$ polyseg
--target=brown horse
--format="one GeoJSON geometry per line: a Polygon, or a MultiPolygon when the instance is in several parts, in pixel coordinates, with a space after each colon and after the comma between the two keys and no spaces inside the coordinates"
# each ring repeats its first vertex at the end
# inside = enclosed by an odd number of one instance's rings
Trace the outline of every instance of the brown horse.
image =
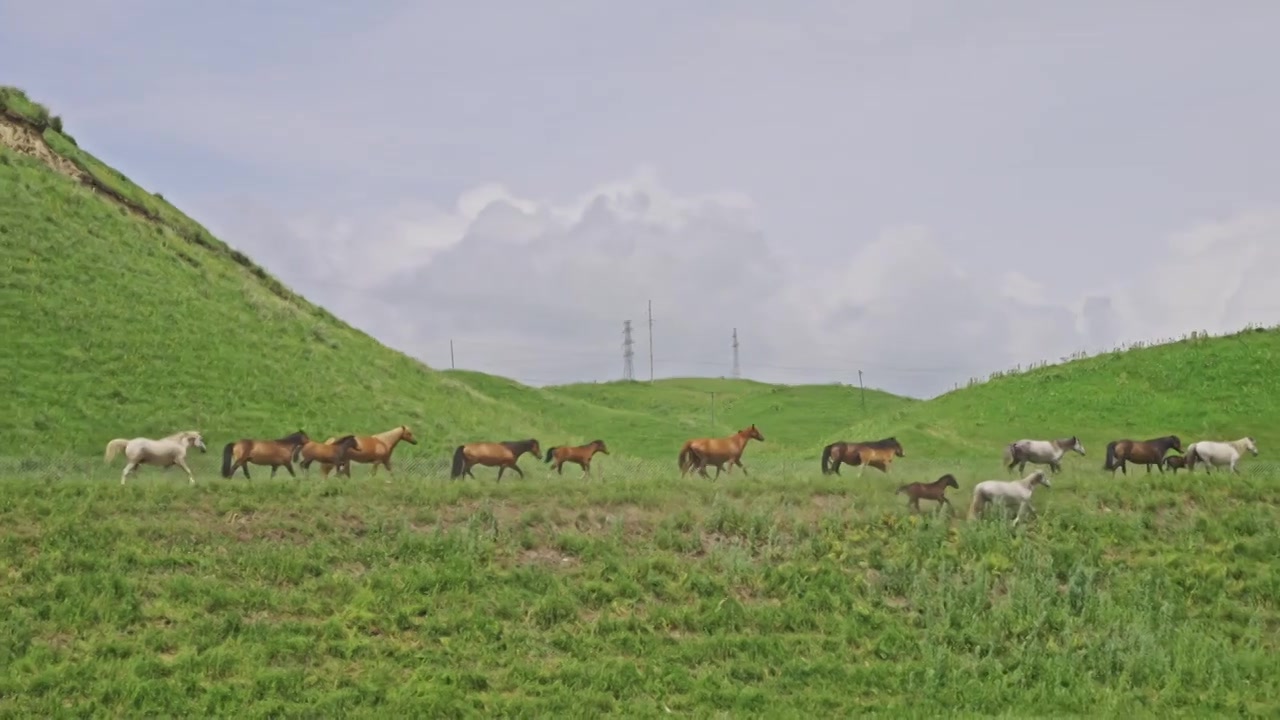
{"type": "Polygon", "coordinates": [[[554,446],[548,449],[545,458],[545,463],[554,463],[553,468],[561,475],[564,462],[572,462],[578,464],[583,470],[583,478],[590,476],[590,465],[592,457],[597,453],[610,454],[603,440],[596,439],[587,444],[575,447],[561,446],[554,446]]]}
{"type": "Polygon", "coordinates": [[[293,452],[293,461],[298,462],[303,469],[309,472],[310,465],[316,461],[327,462],[337,468],[337,475],[350,477],[350,463],[347,457],[350,450],[358,446],[358,439],[353,435],[348,435],[329,443],[322,443],[310,441],[296,447],[293,452]]]}
{"type": "Polygon", "coordinates": [[[536,458],[542,455],[537,439],[530,438],[525,440],[493,442],[476,442],[457,446],[453,456],[451,474],[451,478],[458,478],[465,475],[475,478],[471,471],[473,465],[495,466],[499,467],[497,478],[499,481],[507,468],[512,468],[523,478],[524,474],[517,464],[519,457],[528,451],[536,458]]]}
{"type": "MultiPolygon", "coordinates": [[[[388,473],[394,476],[390,462],[391,455],[398,443],[402,441],[412,444],[418,444],[408,425],[402,425],[374,435],[355,435],[358,445],[348,450],[345,463],[356,462],[373,465],[370,476],[376,476],[379,464],[385,467],[388,473]]],[[[326,479],[334,467],[332,463],[320,459],[322,478],[326,479]]],[[[334,445],[340,438],[333,437],[326,439],[325,444],[334,445]]],[[[349,437],[345,435],[341,438],[349,437]]]]}
{"type": "Polygon", "coordinates": [[[843,463],[853,466],[871,466],[887,473],[889,465],[895,457],[904,457],[904,450],[894,436],[879,440],[859,442],[838,441],[824,447],[821,457],[821,466],[824,474],[839,474],[839,467],[843,463]]]}
{"type": "Polygon", "coordinates": [[[764,443],[764,437],[754,424],[729,436],[717,438],[701,438],[686,440],[677,456],[682,478],[696,466],[698,472],[701,476],[711,479],[706,470],[707,464],[714,464],[717,468],[717,479],[721,473],[724,463],[729,463],[729,472],[735,464],[747,475],[747,471],[740,460],[742,454],[748,441],[754,439],[764,443]]]}
{"type": "Polygon", "coordinates": [[[1170,448],[1182,452],[1181,440],[1175,435],[1169,435],[1142,441],[1124,439],[1116,440],[1107,444],[1103,470],[1110,470],[1114,476],[1115,469],[1119,469],[1127,475],[1127,463],[1146,465],[1148,474],[1154,464],[1161,473],[1164,473],[1163,459],[1170,448]]]}
{"type": "Polygon", "coordinates": [[[1163,463],[1164,468],[1170,470],[1176,475],[1178,469],[1186,469],[1188,465],[1188,457],[1184,455],[1170,455],[1164,458],[1163,463]]]}
{"type": "Polygon", "coordinates": [[[931,483],[924,483],[916,482],[903,485],[897,488],[894,494],[906,494],[909,498],[908,507],[915,512],[920,512],[919,500],[924,499],[935,500],[939,511],[944,504],[951,510],[955,509],[945,495],[945,490],[949,487],[959,489],[958,483],[952,474],[947,473],[931,483]]]}
{"type": "Polygon", "coordinates": [[[225,445],[223,451],[221,473],[224,478],[232,477],[236,469],[240,469],[246,479],[251,479],[247,467],[249,463],[272,466],[271,477],[274,478],[279,468],[284,467],[292,477],[296,477],[291,460],[294,450],[298,447],[310,441],[305,432],[301,430],[286,436],[275,440],[242,439],[225,445]]]}

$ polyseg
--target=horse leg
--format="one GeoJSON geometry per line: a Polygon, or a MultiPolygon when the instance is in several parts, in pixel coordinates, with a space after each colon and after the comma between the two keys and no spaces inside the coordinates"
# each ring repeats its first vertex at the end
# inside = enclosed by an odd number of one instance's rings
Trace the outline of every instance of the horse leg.
{"type": "Polygon", "coordinates": [[[121,485],[124,485],[129,475],[138,467],[139,463],[131,461],[124,466],[121,478],[121,485]]]}
{"type": "Polygon", "coordinates": [[[177,458],[174,462],[184,469],[188,475],[190,485],[195,485],[194,477],[191,470],[186,464],[185,459],[177,458]]]}
{"type": "Polygon", "coordinates": [[[555,468],[558,474],[563,475],[563,460],[557,459],[555,464],[555,468]]]}
{"type": "Polygon", "coordinates": [[[513,462],[511,466],[519,475],[523,480],[524,476],[524,473],[518,465],[513,462]]]}
{"type": "Polygon", "coordinates": [[[730,469],[732,468],[732,465],[736,465],[741,468],[744,475],[747,475],[748,473],[744,465],[741,463],[740,458],[735,458],[731,464],[730,469]]]}
{"type": "Polygon", "coordinates": [[[279,468],[278,465],[273,464],[271,472],[269,478],[274,479],[279,468]]]}
{"type": "Polygon", "coordinates": [[[292,462],[291,461],[284,464],[285,469],[287,470],[291,477],[295,478],[297,477],[292,466],[292,462]]]}
{"type": "Polygon", "coordinates": [[[499,465],[499,471],[497,477],[498,482],[504,473],[507,466],[505,465],[499,465]]]}

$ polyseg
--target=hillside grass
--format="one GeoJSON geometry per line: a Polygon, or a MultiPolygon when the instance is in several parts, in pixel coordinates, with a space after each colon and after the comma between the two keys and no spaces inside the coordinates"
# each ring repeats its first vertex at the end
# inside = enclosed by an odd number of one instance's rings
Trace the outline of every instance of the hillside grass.
{"type": "MultiPolygon", "coordinates": [[[[724,716],[798,714],[988,715],[1273,714],[1280,712],[1280,576],[1276,475],[1250,466],[1242,476],[1143,476],[1121,483],[1069,468],[1034,497],[1040,516],[1018,529],[997,518],[970,523],[931,513],[910,517],[891,483],[778,474],[711,484],[632,476],[605,483],[545,477],[535,482],[425,482],[240,480],[188,485],[153,470],[123,488],[99,477],[55,482],[5,481],[0,510],[0,552],[7,564],[0,621],[0,714],[7,716],[97,715],[458,716],[533,715],[724,716]]],[[[953,499],[963,513],[971,481],[953,499]]]]}

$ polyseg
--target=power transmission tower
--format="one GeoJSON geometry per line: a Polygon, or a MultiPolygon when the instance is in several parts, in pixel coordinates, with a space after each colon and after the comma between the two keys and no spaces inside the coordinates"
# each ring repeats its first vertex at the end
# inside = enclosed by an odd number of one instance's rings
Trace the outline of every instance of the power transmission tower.
{"type": "Polygon", "coordinates": [[[739,357],[739,343],[736,328],[733,328],[733,341],[732,345],[733,351],[733,377],[736,379],[741,377],[739,357]]]}
{"type": "Polygon", "coordinates": [[[624,323],[624,328],[623,332],[624,336],[623,346],[624,350],[624,371],[623,369],[624,380],[634,380],[634,375],[633,360],[634,352],[632,348],[633,342],[631,332],[631,321],[627,319],[624,323]]]}

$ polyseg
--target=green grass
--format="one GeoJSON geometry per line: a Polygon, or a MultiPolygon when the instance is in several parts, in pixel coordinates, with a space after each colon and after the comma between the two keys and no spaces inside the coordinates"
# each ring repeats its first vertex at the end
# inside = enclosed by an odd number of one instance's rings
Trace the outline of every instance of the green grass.
{"type": "MultiPolygon", "coordinates": [[[[999,521],[949,522],[945,515],[907,516],[890,482],[779,474],[712,484],[635,475],[604,483],[540,477],[516,483],[369,480],[361,472],[350,482],[216,481],[190,487],[153,470],[122,489],[111,475],[56,482],[7,482],[0,508],[0,553],[8,564],[0,623],[0,714],[256,715],[325,716],[667,715],[920,714],[1274,714],[1280,711],[1280,632],[1276,476],[1253,469],[1241,478],[1151,476],[1121,483],[1069,468],[1035,498],[1041,516],[1021,530],[999,521]]],[[[954,500],[964,511],[968,482],[954,500]]]]}
{"type": "Polygon", "coordinates": [[[1280,441],[1276,378],[1280,333],[1265,331],[1115,354],[1009,376],[925,402],[835,385],[782,387],[742,380],[686,379],[535,388],[471,371],[434,371],[314,307],[172,207],[75,146],[47,109],[4,89],[0,105],[92,180],[87,184],[0,146],[0,381],[7,390],[0,428],[0,715],[576,716],[937,715],[1253,714],[1280,713],[1279,465],[1266,461],[1280,441]],[[1052,488],[1035,493],[1040,516],[1024,527],[908,514],[896,485],[952,472],[961,480],[952,500],[963,513],[974,481],[1007,475],[998,467],[1001,446],[1014,438],[1081,435],[1090,457],[1068,457],[1052,488]],[[357,466],[352,480],[289,479],[252,466],[253,480],[217,478],[217,450],[232,438],[383,430],[401,423],[412,425],[421,445],[397,450],[392,483],[357,466]],[[1262,452],[1236,476],[1138,473],[1113,479],[1099,470],[1106,440],[1173,433],[1185,438],[1256,436],[1262,452]],[[524,458],[526,477],[449,482],[445,462],[459,441],[532,436],[547,446],[604,438],[612,448],[589,481],[524,458]],[[112,436],[162,435],[193,425],[205,431],[212,453],[194,456],[195,488],[179,470],[144,469],[126,486],[100,453],[112,436]],[[679,480],[673,454],[686,437],[725,434],[752,422],[766,436],[743,456],[751,477],[679,480]],[[827,441],[898,436],[908,451],[890,472],[821,477],[817,455],[827,441]]]}

